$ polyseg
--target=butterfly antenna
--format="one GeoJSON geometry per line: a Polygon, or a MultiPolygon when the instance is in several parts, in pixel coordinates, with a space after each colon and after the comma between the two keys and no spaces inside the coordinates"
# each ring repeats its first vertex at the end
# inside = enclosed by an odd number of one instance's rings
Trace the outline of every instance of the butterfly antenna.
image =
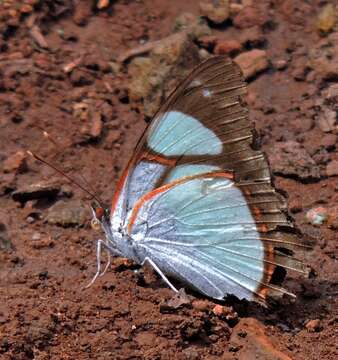
{"type": "Polygon", "coordinates": [[[28,150],[27,154],[35,159],[48,166],[61,175],[67,179],[73,184],[89,195],[99,203],[102,207],[103,203],[99,197],[84,187],[78,182],[65,173],[65,172],[58,168],[54,165],[43,159],[34,153],[28,150]]]}
{"type": "Polygon", "coordinates": [[[58,149],[60,149],[60,146],[48,132],[42,129],[41,130],[42,132],[44,137],[48,140],[58,149]]]}
{"type": "MultiPolygon", "coordinates": [[[[49,133],[42,128],[38,126],[39,129],[41,130],[44,137],[53,144],[57,151],[58,152],[62,147],[49,133]]],[[[95,189],[93,187],[79,171],[78,174],[78,175],[85,184],[91,191],[94,195],[95,193],[95,198],[101,199],[100,198],[97,194],[95,189]]],[[[99,203],[101,204],[104,202],[100,201],[99,203]]]]}

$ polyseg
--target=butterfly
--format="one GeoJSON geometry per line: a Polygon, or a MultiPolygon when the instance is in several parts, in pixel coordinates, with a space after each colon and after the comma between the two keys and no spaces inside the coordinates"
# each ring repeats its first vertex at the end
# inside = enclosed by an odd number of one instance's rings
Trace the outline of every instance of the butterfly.
{"type": "Polygon", "coordinates": [[[181,83],[157,112],[136,146],[132,157],[116,187],[110,211],[98,205],[92,205],[94,227],[101,226],[107,238],[97,241],[97,271],[91,283],[102,273],[100,257],[103,250],[108,250],[109,255],[129,258],[141,265],[148,263],[162,278],[172,290],[177,291],[170,279],[177,279],[193,289],[211,298],[222,299],[230,294],[242,299],[264,302],[269,295],[292,294],[278,285],[288,269],[305,274],[306,270],[302,262],[294,257],[294,250],[301,244],[284,210],[284,203],[272,184],[268,162],[258,146],[256,133],[248,118],[248,111],[242,97],[246,92],[246,86],[240,69],[233,61],[221,56],[215,56],[203,62],[181,83]]]}

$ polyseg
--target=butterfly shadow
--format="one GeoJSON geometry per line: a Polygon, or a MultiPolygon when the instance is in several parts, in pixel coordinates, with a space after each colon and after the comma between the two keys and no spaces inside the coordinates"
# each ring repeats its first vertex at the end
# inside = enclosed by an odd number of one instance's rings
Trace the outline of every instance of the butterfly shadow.
{"type": "Polygon", "coordinates": [[[231,295],[224,301],[233,307],[240,317],[253,317],[266,325],[271,325],[276,326],[284,332],[289,332],[295,334],[303,329],[308,320],[313,319],[323,319],[330,315],[330,307],[334,305],[335,299],[338,293],[338,284],[330,281],[324,281],[318,278],[304,279],[286,279],[287,286],[296,295],[296,299],[286,295],[278,299],[270,299],[265,307],[253,302],[249,302],[245,300],[239,300],[231,295]]]}

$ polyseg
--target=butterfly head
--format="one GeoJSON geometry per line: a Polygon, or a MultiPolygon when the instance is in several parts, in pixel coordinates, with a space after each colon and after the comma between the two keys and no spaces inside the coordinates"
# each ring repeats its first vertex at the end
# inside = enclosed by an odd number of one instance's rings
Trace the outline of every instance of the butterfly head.
{"type": "Polygon", "coordinates": [[[93,216],[91,222],[91,226],[94,230],[98,231],[99,230],[107,224],[109,224],[109,210],[100,205],[99,205],[95,203],[91,203],[91,208],[93,216]]]}

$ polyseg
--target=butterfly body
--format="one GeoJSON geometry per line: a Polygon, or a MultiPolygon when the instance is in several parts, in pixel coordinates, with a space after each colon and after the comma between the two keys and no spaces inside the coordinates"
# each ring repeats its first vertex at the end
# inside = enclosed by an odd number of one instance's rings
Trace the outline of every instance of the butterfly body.
{"type": "Polygon", "coordinates": [[[112,255],[127,257],[142,265],[148,261],[171,288],[175,289],[166,276],[173,277],[204,294],[215,299],[222,299],[228,294],[233,294],[240,298],[265,301],[267,295],[274,293],[288,293],[273,282],[277,270],[282,268],[305,272],[302,263],[293,257],[293,249],[299,245],[293,234],[294,229],[284,213],[282,202],[272,185],[268,163],[263,154],[255,147],[255,135],[247,115],[247,110],[241,97],[245,93],[246,87],[238,66],[223,57],[214,57],[201,64],[181,84],[157,113],[136,147],[134,154],[115,189],[110,215],[99,219],[106,234],[106,240],[102,242],[112,255]]]}

